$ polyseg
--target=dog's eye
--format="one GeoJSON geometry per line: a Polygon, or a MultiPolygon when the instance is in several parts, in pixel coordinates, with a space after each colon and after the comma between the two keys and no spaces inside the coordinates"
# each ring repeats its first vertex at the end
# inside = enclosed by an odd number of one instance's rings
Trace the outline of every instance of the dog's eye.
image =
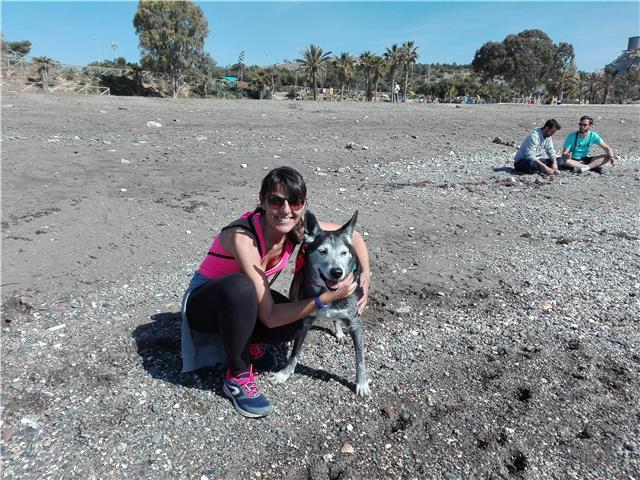
{"type": "Polygon", "coordinates": [[[346,251],[344,251],[342,252],[341,253],[342,256],[347,256],[348,254],[348,252],[346,251]]]}
{"type": "Polygon", "coordinates": [[[319,249],[318,252],[321,256],[326,256],[327,252],[327,250],[325,249],[319,249]]]}

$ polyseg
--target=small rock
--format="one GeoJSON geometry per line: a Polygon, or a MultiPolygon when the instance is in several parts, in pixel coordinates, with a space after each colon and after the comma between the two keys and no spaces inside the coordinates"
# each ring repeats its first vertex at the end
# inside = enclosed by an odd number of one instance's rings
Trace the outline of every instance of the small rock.
{"type": "Polygon", "coordinates": [[[152,121],[148,121],[146,124],[147,127],[154,127],[158,128],[162,127],[162,124],[158,122],[152,121]]]}
{"type": "Polygon", "coordinates": [[[556,244],[563,245],[568,245],[574,242],[575,242],[575,240],[567,237],[560,237],[556,242],[556,244]]]}
{"type": "Polygon", "coordinates": [[[546,300],[541,302],[541,308],[546,311],[551,310],[553,307],[553,303],[550,301],[546,300]]]}
{"type": "Polygon", "coordinates": [[[334,455],[333,453],[327,453],[322,456],[323,461],[326,463],[333,461],[334,455]]]}
{"type": "Polygon", "coordinates": [[[20,423],[25,426],[32,429],[36,430],[40,427],[39,423],[41,419],[40,415],[33,414],[29,414],[21,418],[20,423]]]}
{"type": "Polygon", "coordinates": [[[346,454],[353,454],[355,451],[353,446],[349,443],[345,443],[342,447],[340,451],[341,453],[346,454]]]}
{"type": "Polygon", "coordinates": [[[162,432],[155,432],[152,437],[152,441],[154,444],[158,444],[162,442],[163,435],[162,432]]]}
{"type": "Polygon", "coordinates": [[[1,437],[3,442],[6,443],[10,442],[14,435],[14,434],[13,430],[11,426],[7,424],[6,423],[3,427],[1,437]]]}
{"type": "Polygon", "coordinates": [[[239,166],[242,168],[247,168],[247,164],[244,163],[239,166]]]}
{"type": "Polygon", "coordinates": [[[129,160],[122,158],[124,159],[121,159],[120,163],[123,164],[129,164],[130,162],[129,160]]]}

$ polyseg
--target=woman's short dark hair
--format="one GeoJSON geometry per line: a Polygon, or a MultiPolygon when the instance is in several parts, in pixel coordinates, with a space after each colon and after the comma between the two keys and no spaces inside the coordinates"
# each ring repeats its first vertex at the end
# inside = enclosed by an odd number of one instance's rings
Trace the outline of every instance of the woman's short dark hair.
{"type": "Polygon", "coordinates": [[[585,115],[586,116],[582,116],[579,121],[580,123],[584,120],[587,120],[591,126],[594,122],[592,117],[585,115]]]}
{"type": "Polygon", "coordinates": [[[557,130],[560,130],[561,128],[560,124],[554,119],[553,118],[548,120],[547,120],[543,128],[553,128],[557,130]]]}
{"type": "Polygon", "coordinates": [[[294,201],[298,201],[305,204],[307,194],[306,185],[303,178],[300,173],[290,167],[282,166],[272,170],[266,175],[262,181],[260,192],[260,199],[263,200],[277,189],[277,187],[281,187],[285,192],[288,198],[294,201]]]}

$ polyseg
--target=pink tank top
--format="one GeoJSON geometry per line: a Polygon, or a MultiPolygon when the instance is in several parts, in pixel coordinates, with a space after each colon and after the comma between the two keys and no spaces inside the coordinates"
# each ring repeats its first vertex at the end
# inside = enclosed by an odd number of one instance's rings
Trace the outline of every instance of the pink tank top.
{"type": "MultiPolygon", "coordinates": [[[[208,278],[218,278],[233,273],[239,273],[241,270],[234,257],[224,250],[220,243],[220,233],[214,239],[214,240],[207,255],[199,267],[198,272],[208,278]]],[[[261,260],[263,260],[266,254],[263,234],[260,222],[261,213],[250,211],[245,213],[236,221],[223,228],[223,230],[232,227],[237,226],[249,231],[257,238],[259,251],[261,260]],[[248,219],[249,228],[243,222],[239,222],[240,219],[248,219]]],[[[285,268],[295,247],[295,245],[286,238],[282,254],[275,265],[267,270],[264,275],[271,277],[285,268]]]]}

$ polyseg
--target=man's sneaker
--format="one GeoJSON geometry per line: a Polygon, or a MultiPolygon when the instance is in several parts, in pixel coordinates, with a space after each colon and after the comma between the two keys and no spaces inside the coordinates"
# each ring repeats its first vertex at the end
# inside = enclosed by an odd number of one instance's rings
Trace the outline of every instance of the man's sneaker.
{"type": "Polygon", "coordinates": [[[591,170],[587,167],[586,166],[582,167],[573,167],[572,171],[575,173],[580,174],[589,172],[591,170]]]}
{"type": "Polygon", "coordinates": [[[255,381],[255,376],[250,366],[249,370],[232,377],[229,370],[227,370],[223,387],[224,392],[232,401],[237,412],[246,417],[253,418],[258,418],[266,416],[271,412],[273,408],[266,397],[260,393],[259,389],[255,381]]]}
{"type": "Polygon", "coordinates": [[[270,348],[265,347],[264,343],[256,343],[250,345],[249,350],[252,364],[256,371],[256,373],[263,372],[270,372],[277,371],[279,366],[279,360],[270,348]]]}

